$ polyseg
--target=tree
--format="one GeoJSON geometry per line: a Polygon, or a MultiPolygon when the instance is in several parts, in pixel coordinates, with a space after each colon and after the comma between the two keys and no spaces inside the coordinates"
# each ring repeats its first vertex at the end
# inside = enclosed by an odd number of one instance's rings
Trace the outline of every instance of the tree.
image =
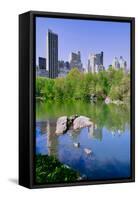
{"type": "Polygon", "coordinates": [[[119,100],[123,101],[129,99],[130,95],[130,75],[125,73],[122,69],[116,70],[112,68],[107,69],[109,70],[98,72],[100,73],[82,73],[76,68],[72,68],[74,69],[71,69],[67,76],[63,78],[58,78],[54,79],[38,77],[36,79],[36,97],[41,97],[45,99],[58,99],[62,100],[66,99],[85,100],[90,100],[91,96],[95,96],[100,100],[104,100],[108,95],[111,99],[115,100],[119,100]]]}
{"type": "Polygon", "coordinates": [[[39,77],[37,77],[36,80],[36,97],[42,97],[43,95],[43,91],[45,84],[45,78],[39,77]]]}
{"type": "Polygon", "coordinates": [[[44,87],[42,91],[43,93],[43,97],[44,95],[45,99],[54,99],[55,94],[54,87],[55,83],[53,79],[51,79],[47,78],[46,80],[45,78],[45,83],[44,87]]]}
{"type": "Polygon", "coordinates": [[[55,79],[54,91],[55,97],[54,95],[55,99],[59,99],[60,100],[64,99],[64,94],[65,96],[64,92],[65,94],[65,82],[64,78],[59,78],[55,79]]]}

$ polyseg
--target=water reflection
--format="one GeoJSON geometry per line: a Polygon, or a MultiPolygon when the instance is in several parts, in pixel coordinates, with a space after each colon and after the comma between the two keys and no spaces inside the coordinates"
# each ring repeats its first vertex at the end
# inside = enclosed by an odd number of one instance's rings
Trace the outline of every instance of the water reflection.
{"type": "Polygon", "coordinates": [[[48,155],[52,155],[56,156],[57,154],[58,143],[58,139],[55,133],[56,129],[56,125],[57,119],[50,119],[48,120],[47,121],[47,129],[46,127],[47,131],[47,143],[48,151],[48,155]]]}
{"type": "Polygon", "coordinates": [[[45,134],[47,131],[47,121],[38,121],[37,124],[37,128],[39,128],[41,133],[41,134],[45,134]]]}
{"type": "Polygon", "coordinates": [[[60,105],[61,110],[59,112],[58,108],[54,113],[54,109],[50,107],[46,111],[41,108],[47,108],[47,105],[39,105],[37,108],[36,135],[36,154],[44,154],[53,155],[57,157],[61,162],[68,165],[74,169],[80,172],[82,176],[86,176],[88,180],[89,179],[95,179],[127,177],[130,175],[130,116],[129,109],[122,107],[108,106],[101,106],[83,105],[80,107],[72,105],[70,108],[63,105],[60,105]],[[70,116],[74,113],[79,115],[81,113],[81,115],[86,114],[82,108],[89,109],[86,116],[90,117],[93,124],[91,127],[87,127],[76,131],[68,130],[65,134],[58,136],[55,133],[56,128],[56,124],[58,117],[66,115],[70,116]],[[87,150],[89,150],[93,153],[89,154],[88,155],[87,150]],[[73,106],[74,110],[71,110],[73,106]]]}
{"type": "Polygon", "coordinates": [[[97,125],[98,124],[93,124],[93,126],[89,127],[88,128],[89,137],[92,138],[93,138],[97,139],[101,141],[102,139],[102,128],[98,128],[97,125]]]}

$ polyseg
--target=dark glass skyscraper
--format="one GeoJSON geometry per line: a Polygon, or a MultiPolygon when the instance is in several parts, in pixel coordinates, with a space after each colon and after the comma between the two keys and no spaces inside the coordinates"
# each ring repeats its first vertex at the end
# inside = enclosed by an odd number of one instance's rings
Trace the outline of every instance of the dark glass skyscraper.
{"type": "Polygon", "coordinates": [[[49,78],[54,78],[58,77],[58,36],[55,32],[54,34],[51,30],[48,30],[47,37],[47,69],[49,72],[49,78]]]}
{"type": "Polygon", "coordinates": [[[39,62],[39,69],[45,69],[46,71],[46,59],[42,57],[37,58],[40,60],[38,60],[39,62]]]}

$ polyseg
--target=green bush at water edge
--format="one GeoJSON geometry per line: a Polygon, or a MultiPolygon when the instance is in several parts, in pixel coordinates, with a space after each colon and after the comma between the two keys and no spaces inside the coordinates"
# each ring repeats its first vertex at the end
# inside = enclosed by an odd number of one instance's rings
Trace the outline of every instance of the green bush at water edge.
{"type": "Polygon", "coordinates": [[[72,182],[76,181],[79,177],[79,174],[75,171],[67,167],[58,161],[55,157],[46,155],[37,155],[36,158],[36,183],[40,184],[49,183],[57,183],[68,182],[72,182]]]}

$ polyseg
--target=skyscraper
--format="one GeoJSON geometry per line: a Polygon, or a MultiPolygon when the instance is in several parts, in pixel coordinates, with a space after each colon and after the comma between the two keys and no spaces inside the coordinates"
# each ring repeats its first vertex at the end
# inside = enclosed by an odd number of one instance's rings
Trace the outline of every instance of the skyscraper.
{"type": "Polygon", "coordinates": [[[119,61],[120,65],[120,69],[121,67],[125,72],[127,67],[127,62],[124,60],[122,56],[121,55],[119,61]]]}
{"type": "Polygon", "coordinates": [[[119,69],[120,68],[120,64],[117,57],[114,57],[113,61],[112,62],[112,67],[115,69],[119,69]]]}
{"type": "Polygon", "coordinates": [[[38,76],[45,77],[49,77],[48,71],[46,69],[46,58],[40,57],[38,59],[38,63],[39,65],[37,69],[36,70],[36,75],[38,76]]]}
{"type": "Polygon", "coordinates": [[[55,32],[54,34],[51,30],[48,30],[47,37],[47,68],[49,72],[49,78],[54,78],[58,77],[58,36],[55,32]]]}
{"type": "Polygon", "coordinates": [[[39,69],[46,70],[46,58],[40,57],[39,58],[39,69]]]}
{"type": "Polygon", "coordinates": [[[88,72],[96,73],[100,71],[104,70],[103,63],[103,52],[102,52],[98,54],[96,54],[90,53],[88,60],[88,72]]]}
{"type": "Polygon", "coordinates": [[[127,66],[127,63],[123,58],[121,55],[119,59],[116,57],[113,59],[112,66],[114,69],[120,69],[120,68],[124,70],[126,73],[127,68],[126,70],[127,66]]]}
{"type": "Polygon", "coordinates": [[[75,68],[75,67],[79,69],[81,72],[82,70],[82,68],[81,55],[79,50],[78,53],[76,53],[72,52],[70,55],[69,60],[70,68],[75,68]]]}

